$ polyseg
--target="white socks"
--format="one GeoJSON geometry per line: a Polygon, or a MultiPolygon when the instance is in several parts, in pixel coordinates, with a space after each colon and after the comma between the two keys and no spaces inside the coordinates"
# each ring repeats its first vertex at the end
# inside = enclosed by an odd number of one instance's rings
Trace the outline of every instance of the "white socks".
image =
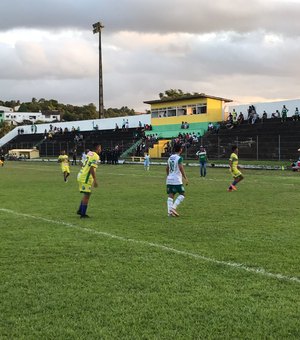
{"type": "Polygon", "coordinates": [[[167,202],[168,214],[170,214],[170,211],[173,206],[173,199],[169,197],[168,196],[167,202]]]}
{"type": "Polygon", "coordinates": [[[180,195],[179,195],[175,201],[174,203],[173,200],[173,199],[169,197],[168,196],[167,202],[168,214],[170,214],[170,210],[173,208],[174,209],[176,209],[179,204],[182,203],[185,197],[186,196],[180,195]]]}
{"type": "Polygon", "coordinates": [[[182,203],[185,197],[183,195],[179,195],[175,201],[172,207],[172,208],[176,209],[179,204],[182,203]]]}

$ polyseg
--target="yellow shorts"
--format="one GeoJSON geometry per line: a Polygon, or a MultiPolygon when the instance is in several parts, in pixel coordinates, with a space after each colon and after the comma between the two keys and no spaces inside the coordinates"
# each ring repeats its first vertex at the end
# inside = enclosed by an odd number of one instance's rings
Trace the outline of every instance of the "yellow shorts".
{"type": "Polygon", "coordinates": [[[88,183],[78,182],[79,186],[79,191],[82,193],[91,193],[92,185],[92,183],[88,183]]]}
{"type": "Polygon", "coordinates": [[[242,175],[242,173],[237,169],[233,169],[231,172],[231,173],[234,179],[235,178],[236,178],[242,175]]]}
{"type": "Polygon", "coordinates": [[[63,166],[61,167],[63,174],[65,172],[70,173],[70,169],[69,166],[63,166]]]}

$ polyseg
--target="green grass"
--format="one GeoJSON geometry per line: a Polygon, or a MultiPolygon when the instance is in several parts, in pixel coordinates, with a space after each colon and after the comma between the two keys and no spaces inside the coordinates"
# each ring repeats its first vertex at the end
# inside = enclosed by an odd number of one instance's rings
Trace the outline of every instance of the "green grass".
{"type": "Polygon", "coordinates": [[[142,165],[100,166],[98,172],[99,188],[94,189],[88,210],[91,219],[80,220],[76,213],[81,197],[77,190],[76,175],[79,168],[73,167],[69,182],[65,184],[58,164],[38,163],[8,162],[0,170],[1,185],[0,230],[0,297],[0,339],[45,339],[299,339],[300,319],[300,269],[299,174],[287,171],[275,171],[243,170],[245,180],[239,184],[237,192],[228,193],[226,189],[231,181],[228,169],[209,169],[205,180],[198,177],[198,168],[186,167],[190,183],[186,190],[187,198],[178,209],[180,218],[168,218],[166,214],[165,169],[161,166],[152,166],[149,173],[144,172],[142,165]],[[279,274],[283,278],[270,276],[266,273],[279,274]],[[232,263],[242,265],[234,267],[232,263]]]}

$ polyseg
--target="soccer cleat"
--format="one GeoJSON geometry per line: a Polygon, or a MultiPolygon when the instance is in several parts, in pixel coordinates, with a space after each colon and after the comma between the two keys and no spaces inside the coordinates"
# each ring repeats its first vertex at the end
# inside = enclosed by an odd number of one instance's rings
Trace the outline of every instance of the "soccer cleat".
{"type": "Polygon", "coordinates": [[[78,209],[76,213],[79,215],[81,215],[81,211],[79,210],[78,209]]]}
{"type": "Polygon", "coordinates": [[[234,191],[230,188],[227,189],[228,192],[231,192],[234,191]]]}
{"type": "Polygon", "coordinates": [[[232,190],[236,191],[237,190],[236,186],[232,185],[231,186],[232,190]]]}
{"type": "Polygon", "coordinates": [[[90,216],[88,215],[82,215],[80,216],[81,220],[83,218],[90,218],[90,216]]]}
{"type": "Polygon", "coordinates": [[[179,215],[176,210],[177,209],[171,208],[170,211],[171,215],[177,217],[179,217],[179,215]]]}

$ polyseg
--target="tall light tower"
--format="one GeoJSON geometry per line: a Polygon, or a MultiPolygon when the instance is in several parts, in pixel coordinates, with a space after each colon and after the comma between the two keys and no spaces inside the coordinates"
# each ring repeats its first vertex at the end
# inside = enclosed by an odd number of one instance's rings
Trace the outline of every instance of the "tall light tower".
{"type": "Polygon", "coordinates": [[[104,118],[104,114],[103,95],[103,86],[102,67],[102,59],[101,40],[101,29],[105,27],[103,26],[101,22],[96,22],[98,23],[93,24],[93,32],[94,34],[99,33],[99,118],[104,118]]]}

